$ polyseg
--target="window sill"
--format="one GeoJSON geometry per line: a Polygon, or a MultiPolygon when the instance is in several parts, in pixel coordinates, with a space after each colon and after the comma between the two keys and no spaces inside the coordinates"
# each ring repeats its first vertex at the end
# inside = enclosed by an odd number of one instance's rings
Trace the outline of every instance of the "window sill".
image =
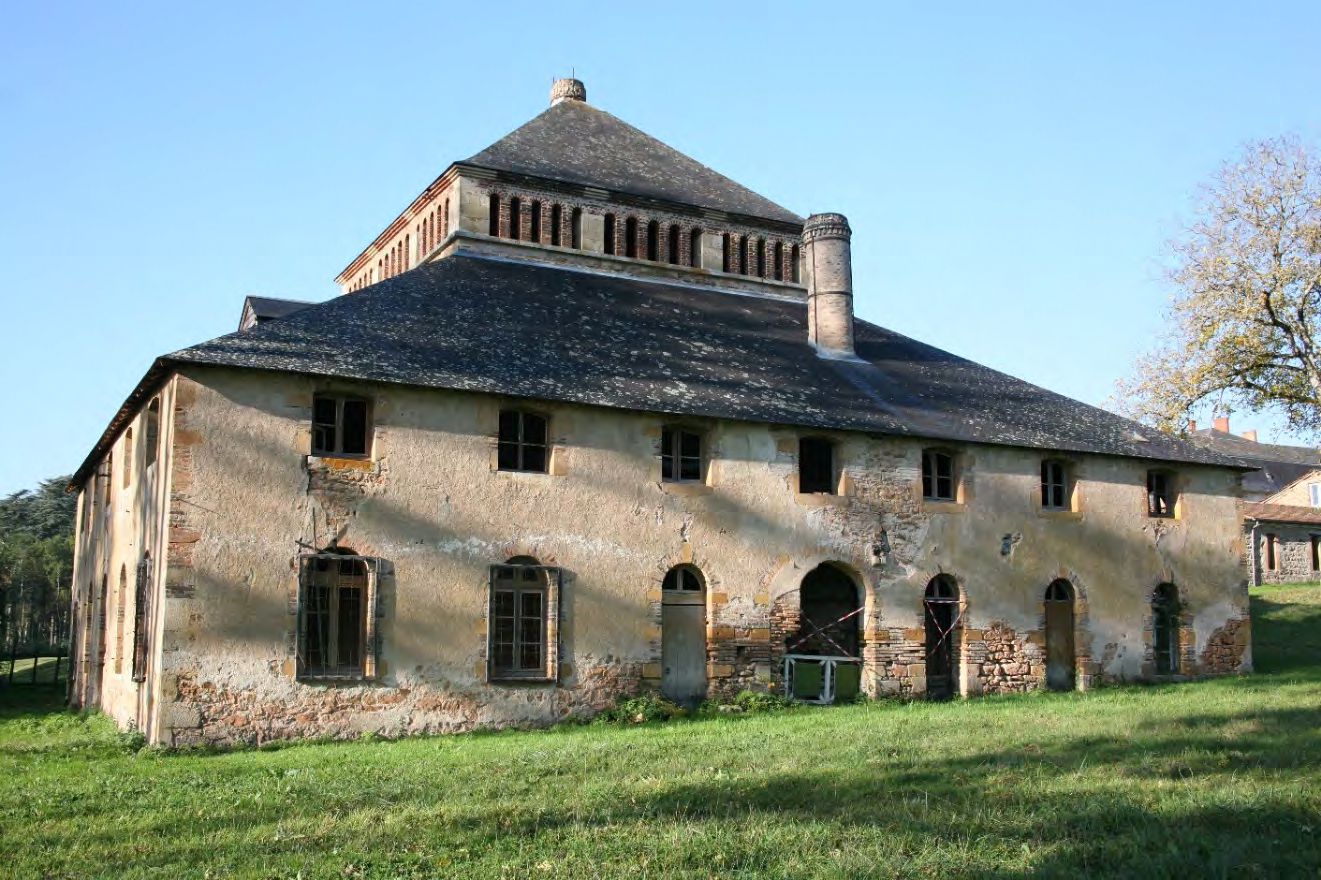
{"type": "Polygon", "coordinates": [[[967,512],[967,507],[966,503],[954,501],[939,501],[924,498],[922,501],[922,512],[929,514],[961,514],[967,512]]]}
{"type": "Polygon", "coordinates": [[[359,675],[343,675],[339,676],[331,675],[316,676],[308,675],[298,675],[295,679],[296,683],[312,685],[347,685],[370,684],[374,679],[359,675]]]}
{"type": "Polygon", "coordinates": [[[368,456],[337,456],[309,455],[304,458],[307,470],[320,470],[333,471],[350,470],[372,472],[376,470],[376,463],[368,456]]]}
{"type": "Polygon", "coordinates": [[[814,508],[825,507],[839,507],[846,506],[849,500],[847,496],[830,493],[795,493],[795,502],[801,506],[814,508]]]}
{"type": "Polygon", "coordinates": [[[1039,508],[1037,514],[1039,518],[1066,521],[1072,521],[1077,522],[1084,520],[1084,514],[1080,511],[1057,509],[1045,509],[1039,508]]]}
{"type": "Polygon", "coordinates": [[[535,481],[550,478],[559,475],[546,471],[514,470],[496,468],[491,472],[499,478],[515,480],[528,480],[535,481]]]}
{"type": "Polygon", "coordinates": [[[491,676],[488,680],[490,684],[497,685],[534,685],[538,686],[555,685],[557,682],[555,678],[544,676],[512,676],[503,675],[499,676],[491,676]]]}
{"type": "Polygon", "coordinates": [[[691,497],[707,495],[713,493],[713,487],[704,483],[696,481],[668,481],[662,480],[658,484],[662,492],[679,497],[691,497]]]}

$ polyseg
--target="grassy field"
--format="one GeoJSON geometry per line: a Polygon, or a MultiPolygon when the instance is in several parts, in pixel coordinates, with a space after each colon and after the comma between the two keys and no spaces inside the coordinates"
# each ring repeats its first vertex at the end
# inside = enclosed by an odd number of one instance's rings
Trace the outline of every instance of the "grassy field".
{"type": "MultiPolygon", "coordinates": [[[[29,657],[18,659],[13,664],[14,668],[12,681],[15,686],[33,683],[40,684],[49,684],[57,681],[57,658],[52,656],[36,658],[29,657]],[[36,664],[35,683],[33,679],[33,668],[36,664]]],[[[58,681],[63,682],[68,678],[69,658],[58,658],[58,681]]],[[[10,661],[6,658],[0,661],[0,687],[4,686],[9,680],[10,661]]],[[[0,695],[0,700],[5,699],[0,695]]]]}
{"type": "Polygon", "coordinates": [[[278,877],[331,878],[502,877],[564,878],[961,876],[1250,877],[1317,876],[1321,860],[1321,587],[1264,589],[1254,594],[1257,676],[1178,685],[1106,689],[1086,695],[1035,695],[940,704],[877,704],[720,718],[627,728],[596,726],[384,742],[308,745],[211,755],[139,752],[104,719],[59,712],[54,688],[0,692],[0,875],[8,877],[278,877]]]}

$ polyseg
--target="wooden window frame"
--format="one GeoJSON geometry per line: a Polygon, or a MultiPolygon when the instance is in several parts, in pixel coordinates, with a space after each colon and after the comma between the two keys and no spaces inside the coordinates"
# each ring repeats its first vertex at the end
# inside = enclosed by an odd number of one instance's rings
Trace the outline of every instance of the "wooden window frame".
{"type": "Polygon", "coordinates": [[[558,626],[562,572],[558,567],[512,561],[488,567],[487,681],[491,683],[514,683],[549,684],[557,681],[559,660],[558,626]],[[534,665],[523,662],[526,632],[524,597],[533,594],[541,596],[536,629],[540,661],[534,665]],[[501,648],[497,643],[504,629],[499,621],[507,617],[511,622],[509,628],[509,649],[511,661],[508,665],[496,661],[501,648]],[[499,614],[499,597],[503,594],[511,594],[511,615],[499,614]]]}
{"type": "Polygon", "coordinates": [[[314,457],[365,460],[371,457],[374,437],[373,408],[371,400],[363,396],[326,391],[314,393],[312,411],[312,430],[310,453],[314,457]],[[345,438],[346,404],[361,404],[363,412],[363,452],[352,452],[344,450],[345,438]],[[333,421],[318,421],[317,404],[323,401],[332,401],[335,408],[333,421]],[[330,444],[318,443],[319,431],[330,430],[330,444]]]}
{"type": "Polygon", "coordinates": [[[661,470],[661,481],[667,483],[699,484],[704,482],[706,474],[706,438],[705,433],[683,425],[667,425],[662,427],[660,446],[661,470]],[[684,452],[684,439],[695,439],[698,453],[684,452]],[[685,465],[696,462],[696,476],[686,475],[685,465]]]}
{"type": "Polygon", "coordinates": [[[507,472],[534,473],[549,473],[552,448],[550,441],[550,421],[548,416],[535,411],[512,408],[504,408],[499,411],[497,430],[497,470],[507,472]],[[541,441],[528,437],[529,423],[531,419],[539,420],[541,427],[541,441]],[[542,467],[528,467],[527,462],[529,450],[540,450],[542,467]],[[507,431],[506,420],[509,416],[516,420],[513,432],[507,431]],[[506,451],[512,454],[512,462],[507,463],[505,457],[506,451]]]}
{"type": "Polygon", "coordinates": [[[1068,511],[1072,509],[1073,482],[1069,462],[1056,458],[1042,459],[1040,477],[1040,505],[1043,510],[1052,511],[1068,511]]]}
{"type": "Polygon", "coordinates": [[[957,452],[948,449],[936,447],[922,449],[921,480],[922,499],[927,502],[946,503],[958,503],[960,470],[957,452]],[[949,485],[948,496],[940,492],[940,483],[946,479],[949,485]],[[939,465],[942,459],[948,462],[948,474],[942,475],[939,465]]]}
{"type": "Polygon", "coordinates": [[[302,555],[299,560],[295,677],[301,681],[364,681],[376,679],[378,666],[379,643],[377,619],[379,611],[379,559],[350,553],[323,552],[302,555]],[[361,577],[358,611],[358,664],[340,663],[340,606],[346,586],[341,579],[361,577]],[[325,617],[325,630],[320,641],[325,646],[321,662],[314,666],[309,659],[309,627],[312,614],[325,617]],[[327,602],[323,613],[313,608],[311,590],[319,586],[328,587],[327,602]],[[363,567],[360,575],[344,571],[344,565],[363,567]],[[315,584],[314,579],[322,575],[334,584],[315,584]],[[330,572],[332,564],[338,571],[330,572]]]}

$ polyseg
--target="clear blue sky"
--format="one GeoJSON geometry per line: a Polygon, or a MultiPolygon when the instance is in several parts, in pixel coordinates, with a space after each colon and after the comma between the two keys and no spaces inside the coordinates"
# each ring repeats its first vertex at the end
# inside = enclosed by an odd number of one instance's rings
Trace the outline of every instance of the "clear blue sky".
{"type": "MultiPolygon", "coordinates": [[[[1167,293],[1159,272],[1163,241],[1176,230],[1195,188],[1246,140],[1291,132],[1321,140],[1321,66],[1316,51],[1321,3],[947,4],[731,4],[725,3],[581,4],[549,3],[351,5],[328,3],[11,3],[0,41],[0,248],[7,333],[0,367],[9,405],[0,443],[0,493],[74,469],[155,355],[234,330],[244,294],[320,299],[336,294],[332,277],[449,162],[474,153],[545,108],[550,80],[575,68],[592,102],[798,212],[842,210],[854,225],[855,282],[860,316],[1091,403],[1103,403],[1156,332],[1167,293]]],[[[1234,429],[1272,423],[1239,415],[1234,429]]]]}

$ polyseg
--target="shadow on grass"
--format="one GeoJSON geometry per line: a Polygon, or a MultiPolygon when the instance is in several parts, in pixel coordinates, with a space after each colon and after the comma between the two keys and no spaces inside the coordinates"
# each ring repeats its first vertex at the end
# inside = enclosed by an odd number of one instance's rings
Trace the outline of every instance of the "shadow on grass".
{"type": "Polygon", "coordinates": [[[44,683],[7,686],[0,682],[0,720],[5,721],[29,718],[34,719],[46,716],[69,713],[66,703],[66,684],[62,681],[55,683],[44,683]]]}

